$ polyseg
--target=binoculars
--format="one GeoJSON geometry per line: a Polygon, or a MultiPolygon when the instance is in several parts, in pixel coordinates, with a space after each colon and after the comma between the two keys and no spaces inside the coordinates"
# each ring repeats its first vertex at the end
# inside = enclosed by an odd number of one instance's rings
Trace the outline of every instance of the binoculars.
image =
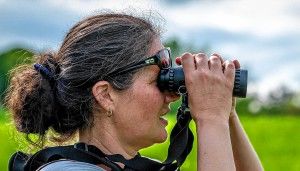
{"type": "MultiPolygon", "coordinates": [[[[158,86],[162,91],[166,90],[170,92],[182,93],[186,93],[185,81],[184,76],[183,68],[181,67],[174,67],[176,68],[162,69],[159,74],[158,79],[158,86]]],[[[247,70],[240,69],[236,69],[235,72],[235,76],[233,92],[233,96],[235,97],[239,97],[243,98],[246,97],[247,91],[247,80],[248,74],[247,70]]]]}

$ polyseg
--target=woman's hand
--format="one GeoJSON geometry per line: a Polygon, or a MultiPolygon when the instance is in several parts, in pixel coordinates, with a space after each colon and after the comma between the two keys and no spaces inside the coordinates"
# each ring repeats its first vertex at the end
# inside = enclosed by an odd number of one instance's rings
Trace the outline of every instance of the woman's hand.
{"type": "Polygon", "coordinates": [[[193,119],[196,121],[214,121],[228,122],[232,107],[232,95],[234,79],[235,69],[235,64],[231,61],[227,61],[223,62],[222,58],[218,55],[214,54],[208,59],[206,55],[202,53],[200,53],[193,55],[189,53],[185,53],[185,54],[181,56],[181,61],[185,75],[185,81],[187,89],[189,96],[189,105],[192,115],[193,119]]]}

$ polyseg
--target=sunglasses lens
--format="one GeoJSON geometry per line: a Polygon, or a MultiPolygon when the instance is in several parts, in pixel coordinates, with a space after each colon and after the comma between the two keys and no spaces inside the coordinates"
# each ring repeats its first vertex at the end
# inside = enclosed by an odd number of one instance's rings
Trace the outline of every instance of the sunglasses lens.
{"type": "Polygon", "coordinates": [[[162,50],[159,54],[160,58],[160,64],[162,69],[166,69],[171,67],[171,59],[169,51],[166,49],[162,50]]]}

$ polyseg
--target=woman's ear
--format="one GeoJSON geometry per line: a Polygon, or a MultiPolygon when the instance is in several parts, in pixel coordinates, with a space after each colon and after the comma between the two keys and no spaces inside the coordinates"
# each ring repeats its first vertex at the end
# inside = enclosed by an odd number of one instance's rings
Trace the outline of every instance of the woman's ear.
{"type": "Polygon", "coordinates": [[[106,111],[113,110],[114,106],[112,95],[112,88],[108,81],[98,81],[92,88],[92,93],[95,99],[97,104],[98,104],[106,111]]]}

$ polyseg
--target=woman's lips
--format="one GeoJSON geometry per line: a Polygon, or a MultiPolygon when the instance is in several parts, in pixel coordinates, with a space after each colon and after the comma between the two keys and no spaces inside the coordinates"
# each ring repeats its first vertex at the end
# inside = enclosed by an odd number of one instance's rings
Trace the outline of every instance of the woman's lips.
{"type": "Polygon", "coordinates": [[[162,124],[166,126],[168,125],[168,122],[165,118],[161,117],[159,119],[162,124]]]}
{"type": "Polygon", "coordinates": [[[167,108],[165,112],[162,112],[164,113],[159,116],[163,116],[170,112],[170,111],[169,107],[168,110],[167,108]]]}
{"type": "Polygon", "coordinates": [[[164,116],[171,111],[170,110],[168,107],[165,111],[166,112],[162,112],[164,113],[160,115],[159,119],[161,123],[165,126],[169,125],[168,124],[168,123],[167,119],[162,116],[164,116]]]}

